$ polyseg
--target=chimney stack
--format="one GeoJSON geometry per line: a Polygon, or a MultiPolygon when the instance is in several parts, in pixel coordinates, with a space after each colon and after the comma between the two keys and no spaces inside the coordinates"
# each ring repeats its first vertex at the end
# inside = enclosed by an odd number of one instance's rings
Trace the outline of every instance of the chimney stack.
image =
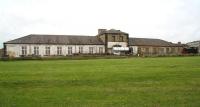
{"type": "Polygon", "coordinates": [[[98,29],[98,34],[102,34],[101,33],[106,31],[108,29],[98,29]]]}

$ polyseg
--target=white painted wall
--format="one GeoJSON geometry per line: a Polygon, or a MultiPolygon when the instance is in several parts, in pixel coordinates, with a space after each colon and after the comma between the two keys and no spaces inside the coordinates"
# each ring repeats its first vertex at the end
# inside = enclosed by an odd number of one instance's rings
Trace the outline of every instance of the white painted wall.
{"type": "Polygon", "coordinates": [[[111,48],[115,45],[121,45],[123,47],[127,47],[127,42],[108,42],[108,48],[111,48]]]}
{"type": "Polygon", "coordinates": [[[136,55],[138,52],[138,46],[131,46],[129,47],[133,49],[133,55],[136,55]]]}
{"type": "Polygon", "coordinates": [[[89,52],[89,47],[93,47],[93,53],[96,54],[100,53],[99,50],[100,47],[104,48],[103,49],[103,53],[105,53],[105,46],[103,45],[47,45],[31,44],[6,44],[7,54],[14,57],[20,57],[21,54],[22,56],[22,46],[26,46],[27,48],[27,55],[33,55],[34,53],[34,47],[37,46],[39,47],[39,55],[44,56],[45,54],[45,47],[49,46],[50,48],[50,55],[57,55],[57,47],[62,47],[62,55],[68,55],[68,47],[72,47],[72,54],[78,53],[79,52],[79,48],[80,46],[83,47],[83,54],[88,54],[89,52]]]}

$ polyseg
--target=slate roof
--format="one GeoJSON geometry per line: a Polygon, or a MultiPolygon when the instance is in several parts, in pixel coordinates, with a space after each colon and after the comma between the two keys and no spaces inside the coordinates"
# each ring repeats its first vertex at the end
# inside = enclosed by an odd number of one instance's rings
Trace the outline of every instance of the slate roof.
{"type": "Polygon", "coordinates": [[[158,46],[169,47],[167,46],[171,47],[170,46],[174,47],[179,46],[183,46],[183,44],[175,44],[171,42],[168,42],[164,40],[158,39],[143,38],[129,38],[129,45],[132,46],[158,46]]]}
{"type": "MultiPolygon", "coordinates": [[[[71,35],[46,35],[36,34],[33,34],[26,36],[13,40],[4,43],[7,44],[49,44],[71,45],[104,45],[103,41],[101,40],[96,36],[89,36],[71,35]]],[[[159,39],[141,38],[129,38],[129,45],[132,46],[161,46],[165,47],[170,46],[184,46],[184,44],[175,44],[171,42],[169,42],[159,39]]],[[[121,32],[120,30],[119,32],[121,32]]]]}
{"type": "Polygon", "coordinates": [[[104,32],[103,30],[100,34],[97,35],[106,34],[104,33],[111,34],[129,34],[124,32],[123,32],[119,30],[114,29],[106,30],[106,28],[104,32]]]}
{"type": "Polygon", "coordinates": [[[11,44],[58,44],[75,45],[103,45],[104,43],[99,39],[95,36],[88,36],[72,35],[44,35],[32,34],[27,36],[26,36],[13,40],[6,42],[4,43],[11,44]]]}

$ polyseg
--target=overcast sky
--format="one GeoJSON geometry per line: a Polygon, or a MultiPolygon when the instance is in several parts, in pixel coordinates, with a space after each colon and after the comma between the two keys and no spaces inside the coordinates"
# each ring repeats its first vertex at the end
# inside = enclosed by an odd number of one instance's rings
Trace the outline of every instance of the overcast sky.
{"type": "Polygon", "coordinates": [[[97,34],[97,29],[100,28],[112,29],[112,28],[121,30],[128,33],[130,37],[157,38],[162,39],[173,42],[177,42],[180,41],[184,43],[196,40],[200,40],[200,0],[0,0],[0,47],[2,47],[2,43],[6,41],[18,38],[30,34],[57,34],[80,35],[90,35],[92,36],[97,34]]]}

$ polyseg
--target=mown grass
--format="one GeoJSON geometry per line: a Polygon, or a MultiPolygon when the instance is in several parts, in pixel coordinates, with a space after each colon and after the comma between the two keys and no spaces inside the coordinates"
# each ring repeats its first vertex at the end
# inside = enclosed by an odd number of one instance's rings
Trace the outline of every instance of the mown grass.
{"type": "Polygon", "coordinates": [[[0,107],[73,107],[200,107],[200,57],[165,57],[163,58],[141,58],[119,59],[109,59],[87,60],[69,60],[23,61],[0,61],[0,107]]]}

